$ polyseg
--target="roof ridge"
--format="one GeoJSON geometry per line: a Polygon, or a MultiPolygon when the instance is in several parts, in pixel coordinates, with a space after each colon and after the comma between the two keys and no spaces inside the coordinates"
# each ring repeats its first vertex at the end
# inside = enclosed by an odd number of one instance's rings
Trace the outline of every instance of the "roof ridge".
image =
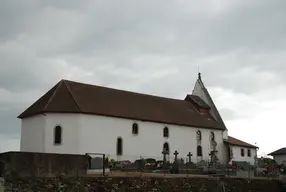
{"type": "Polygon", "coordinates": [[[39,99],[26,110],[21,115],[19,118],[23,119],[35,115],[45,113],[77,113],[112,117],[137,120],[160,123],[193,127],[197,127],[224,130],[223,124],[212,119],[208,119],[203,115],[194,109],[195,107],[189,102],[183,99],[177,99],[167,98],[122,90],[89,84],[79,83],[63,79],[44,95],[44,99],[39,99]]]}
{"type": "Polygon", "coordinates": [[[68,90],[69,93],[74,101],[76,105],[80,112],[81,111],[82,112],[81,108],[80,108],[78,103],[75,98],[71,90],[70,89],[70,88],[67,83],[67,80],[63,80],[65,79],[62,80],[68,90]]]}
{"type": "Polygon", "coordinates": [[[53,98],[54,98],[55,95],[58,90],[58,89],[61,84],[63,80],[61,80],[56,87],[56,88],[52,95],[49,99],[47,103],[44,107],[43,111],[45,111],[48,106],[53,98]]]}
{"type": "Polygon", "coordinates": [[[85,85],[93,87],[96,87],[108,89],[116,91],[130,93],[138,95],[147,96],[155,97],[163,99],[175,100],[178,101],[184,101],[184,99],[179,99],[167,97],[155,95],[143,93],[141,92],[137,92],[128,90],[113,88],[105,86],[98,85],[94,84],[78,82],[77,81],[65,80],[63,79],[64,82],[68,82],[73,83],[85,85]]]}

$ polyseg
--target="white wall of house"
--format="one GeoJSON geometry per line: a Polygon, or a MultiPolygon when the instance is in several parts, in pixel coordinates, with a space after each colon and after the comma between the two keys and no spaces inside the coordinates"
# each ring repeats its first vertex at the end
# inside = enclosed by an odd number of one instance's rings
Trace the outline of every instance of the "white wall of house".
{"type": "Polygon", "coordinates": [[[256,164],[255,163],[255,157],[257,154],[257,152],[255,148],[249,148],[238,146],[229,146],[231,147],[232,155],[232,161],[244,161],[248,162],[252,165],[256,164]],[[244,156],[242,156],[241,150],[243,149],[244,151],[244,156]],[[250,150],[250,156],[248,156],[248,150],[250,150]]]}
{"type": "Polygon", "coordinates": [[[282,155],[277,155],[273,156],[273,157],[277,164],[279,164],[279,165],[283,163],[284,160],[286,163],[286,154],[282,155]]]}
{"type": "MultiPolygon", "coordinates": [[[[97,153],[104,153],[113,158],[117,158],[116,151],[117,138],[120,137],[123,139],[123,153],[122,160],[128,159],[133,160],[140,158],[140,156],[161,159],[162,157],[163,143],[168,142],[171,153],[176,150],[180,153],[178,157],[186,159],[189,151],[193,154],[192,161],[195,162],[202,158],[197,158],[197,144],[196,133],[198,129],[190,127],[149,122],[101,116],[80,114],[63,114],[49,113],[44,116],[40,115],[33,117],[35,123],[26,120],[22,120],[22,127],[21,150],[55,153],[70,153],[74,154],[97,153]],[[62,145],[54,145],[54,126],[61,125],[63,130],[62,137],[62,145]],[[136,122],[139,126],[139,135],[132,135],[132,124],[136,122]],[[169,138],[163,138],[163,131],[164,127],[169,127],[169,138]],[[45,130],[40,133],[35,133],[31,130],[45,130]]],[[[199,129],[202,134],[202,139],[201,143],[203,151],[203,159],[208,161],[211,148],[210,133],[214,132],[217,144],[218,156],[222,163],[226,163],[226,152],[223,141],[223,131],[219,130],[203,129],[199,129]]]]}

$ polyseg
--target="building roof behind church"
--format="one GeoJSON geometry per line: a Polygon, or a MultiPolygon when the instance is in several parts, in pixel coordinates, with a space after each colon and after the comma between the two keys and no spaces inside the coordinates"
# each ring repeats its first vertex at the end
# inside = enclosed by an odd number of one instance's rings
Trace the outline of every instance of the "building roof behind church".
{"type": "Polygon", "coordinates": [[[120,90],[104,87],[65,80],[62,80],[58,83],[39,99],[21,114],[17,117],[21,119],[39,114],[48,113],[77,113],[90,114],[123,118],[162,123],[196,127],[218,129],[225,129],[223,123],[216,121],[212,118],[200,113],[190,101],[167,98],[120,90]]]}
{"type": "Polygon", "coordinates": [[[228,140],[226,142],[232,145],[237,146],[252,148],[258,148],[257,146],[247,143],[236,138],[229,136],[228,135],[228,140]]]}
{"type": "Polygon", "coordinates": [[[273,156],[278,155],[286,155],[286,148],[281,148],[277,150],[267,155],[273,156]]]}

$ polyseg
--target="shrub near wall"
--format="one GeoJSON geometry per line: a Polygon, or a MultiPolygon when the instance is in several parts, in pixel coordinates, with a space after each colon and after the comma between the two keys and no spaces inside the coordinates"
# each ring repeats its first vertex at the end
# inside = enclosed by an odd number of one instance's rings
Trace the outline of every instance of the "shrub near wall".
{"type": "Polygon", "coordinates": [[[194,178],[170,178],[166,179],[160,178],[122,178],[118,177],[94,178],[77,178],[47,178],[21,179],[5,180],[5,191],[11,192],[14,191],[30,191],[53,192],[61,191],[62,192],[68,191],[69,192],[86,192],[90,191],[103,192],[132,192],[130,191],[139,192],[151,191],[162,192],[203,192],[203,191],[210,192],[227,192],[225,191],[234,192],[285,192],[285,189],[280,181],[274,180],[258,180],[232,179],[220,179],[194,178]]]}

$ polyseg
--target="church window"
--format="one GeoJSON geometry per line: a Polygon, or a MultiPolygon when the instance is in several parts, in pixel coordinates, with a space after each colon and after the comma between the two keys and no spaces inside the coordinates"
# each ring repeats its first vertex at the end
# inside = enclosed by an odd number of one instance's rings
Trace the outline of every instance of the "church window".
{"type": "Polygon", "coordinates": [[[58,125],[58,127],[57,125],[54,129],[54,144],[59,145],[62,143],[62,127],[58,125]]]}
{"type": "Polygon", "coordinates": [[[200,157],[202,156],[202,148],[199,144],[197,147],[197,156],[200,157]]]}
{"type": "Polygon", "coordinates": [[[210,136],[211,136],[210,140],[211,138],[211,141],[215,141],[215,136],[213,132],[212,131],[210,136]]]}
{"type": "Polygon", "coordinates": [[[197,140],[201,141],[202,139],[201,131],[198,130],[197,133],[197,140]]]}
{"type": "Polygon", "coordinates": [[[248,157],[251,157],[251,150],[249,149],[247,149],[247,153],[248,157]]]}
{"type": "Polygon", "coordinates": [[[165,127],[163,130],[163,136],[165,137],[169,137],[169,131],[168,127],[165,127]]]}
{"type": "Polygon", "coordinates": [[[164,149],[167,153],[168,155],[170,151],[169,149],[169,145],[166,141],[166,143],[164,143],[163,147],[163,151],[164,149]]]}
{"type": "Polygon", "coordinates": [[[117,140],[117,155],[122,155],[123,153],[123,141],[121,137],[118,137],[117,140]]]}
{"type": "Polygon", "coordinates": [[[137,123],[133,123],[132,128],[132,133],[134,134],[138,134],[138,124],[137,123]]]}
{"type": "Polygon", "coordinates": [[[244,148],[241,148],[241,156],[244,157],[245,156],[244,152],[244,148]]]}

